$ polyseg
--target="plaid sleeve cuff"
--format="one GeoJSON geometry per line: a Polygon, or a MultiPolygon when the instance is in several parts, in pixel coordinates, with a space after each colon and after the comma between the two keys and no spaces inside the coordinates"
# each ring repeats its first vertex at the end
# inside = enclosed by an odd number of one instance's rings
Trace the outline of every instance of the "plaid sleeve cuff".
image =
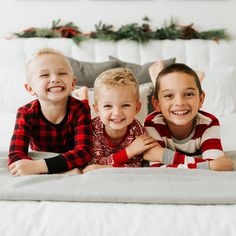
{"type": "Polygon", "coordinates": [[[68,170],[68,169],[67,165],[66,160],[63,155],[59,155],[54,157],[44,159],[47,165],[49,173],[48,171],[49,175],[50,174],[63,172],[68,170]]]}

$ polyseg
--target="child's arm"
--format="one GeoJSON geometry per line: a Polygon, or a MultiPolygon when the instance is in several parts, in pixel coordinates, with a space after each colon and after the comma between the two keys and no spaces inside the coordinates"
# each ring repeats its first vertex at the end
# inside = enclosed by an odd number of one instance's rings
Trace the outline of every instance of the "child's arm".
{"type": "Polygon", "coordinates": [[[10,144],[9,155],[8,154],[9,162],[8,160],[9,165],[14,162],[23,159],[32,160],[32,158],[28,156],[29,139],[30,131],[30,123],[27,118],[26,114],[22,108],[19,108],[17,113],[14,130],[13,133],[10,144]]]}
{"type": "Polygon", "coordinates": [[[19,160],[9,165],[9,169],[11,174],[15,176],[30,175],[35,174],[39,174],[48,173],[48,169],[45,160],[31,160],[21,159],[23,160],[19,160]]]}
{"type": "Polygon", "coordinates": [[[155,167],[178,168],[182,168],[195,169],[200,167],[196,166],[199,164],[197,163],[208,163],[207,166],[210,170],[221,171],[229,171],[233,170],[233,162],[229,157],[224,155],[217,158],[213,160],[205,160],[201,158],[196,159],[195,157],[194,162],[196,163],[180,163],[178,162],[174,164],[164,164],[156,159],[154,154],[153,158],[149,158],[148,155],[144,155],[144,159],[150,161],[150,165],[151,167],[155,167]]]}
{"type": "Polygon", "coordinates": [[[158,145],[157,141],[150,136],[146,134],[144,134],[139,136],[126,148],[126,152],[128,159],[134,158],[134,157],[139,155],[150,149],[151,149],[158,145]]]}
{"type": "Polygon", "coordinates": [[[73,128],[74,148],[66,152],[50,158],[45,159],[40,162],[36,160],[32,160],[32,158],[28,156],[28,151],[29,141],[31,126],[31,122],[23,112],[18,112],[17,118],[16,125],[11,142],[9,154],[9,166],[15,175],[20,175],[17,173],[26,174],[53,173],[59,173],[63,172],[86,165],[91,158],[90,154],[91,138],[91,123],[90,110],[88,104],[81,103],[72,114],[73,118],[70,122],[74,123],[73,124],[73,128]],[[17,162],[16,164],[12,165],[10,164],[17,162]],[[29,160],[27,163],[24,159],[29,160]],[[45,162],[47,167],[45,169],[45,162]]]}
{"type": "MultiPolygon", "coordinates": [[[[161,139],[160,135],[158,139],[159,145],[145,152],[143,158],[151,162],[151,166],[155,166],[160,163],[161,163],[167,167],[180,168],[197,168],[214,169],[214,163],[212,167],[209,164],[211,160],[224,155],[224,154],[221,148],[213,150],[207,153],[212,155],[210,156],[189,156],[183,153],[176,151],[170,149],[165,146],[165,142],[161,139]]],[[[215,140],[214,144],[216,148],[218,146],[221,147],[220,142],[220,140],[215,140]]],[[[217,161],[217,166],[219,166],[218,162],[217,161]]]]}
{"type": "Polygon", "coordinates": [[[135,120],[130,124],[128,134],[124,138],[118,145],[114,145],[104,132],[102,124],[98,116],[93,121],[93,127],[92,136],[93,140],[92,144],[93,148],[92,153],[92,160],[90,164],[112,165],[114,167],[141,167],[143,161],[141,153],[145,150],[156,145],[156,141],[146,135],[144,135],[146,132],[145,128],[136,120],[135,120]]]}
{"type": "MultiPolygon", "coordinates": [[[[39,174],[48,173],[48,169],[46,163],[44,159],[40,159],[42,160],[20,160],[13,163],[9,165],[9,169],[11,174],[15,176],[31,175],[35,174],[39,174]]],[[[77,168],[74,168],[74,169],[64,172],[60,173],[63,174],[79,174],[83,173],[77,168]]]]}
{"type": "Polygon", "coordinates": [[[209,167],[211,170],[222,171],[232,171],[234,168],[234,164],[232,160],[228,156],[224,155],[219,157],[214,160],[209,161],[209,167]]]}
{"type": "MultiPolygon", "coordinates": [[[[221,159],[216,161],[212,161],[219,157],[223,157],[224,155],[222,148],[220,137],[219,124],[218,120],[214,117],[212,117],[212,121],[206,129],[206,125],[200,125],[196,127],[197,131],[194,133],[201,133],[201,137],[197,139],[190,140],[188,146],[190,149],[198,144],[194,142],[200,142],[200,150],[201,156],[189,156],[186,154],[175,151],[175,146],[172,140],[168,138],[168,143],[174,147],[171,149],[167,147],[163,139],[161,134],[152,126],[152,121],[151,123],[149,118],[146,123],[150,127],[147,128],[149,134],[153,137],[159,142],[160,146],[152,149],[148,151],[144,154],[144,159],[153,162],[153,166],[159,166],[160,163],[164,164],[166,167],[185,168],[204,168],[216,170],[220,170],[225,168],[224,166],[228,166],[229,159],[221,159]],[[220,166],[222,163],[222,167],[220,166]]],[[[228,167],[224,170],[229,170],[228,167]]],[[[163,130],[163,128],[159,130],[163,130]]],[[[168,135],[168,133],[165,134],[168,135]]]]}
{"type": "Polygon", "coordinates": [[[162,161],[165,148],[163,148],[157,141],[157,145],[154,147],[144,152],[143,157],[143,159],[151,162],[160,162],[162,161]]]}
{"type": "Polygon", "coordinates": [[[102,142],[101,137],[96,136],[96,134],[94,134],[93,141],[93,149],[92,151],[93,159],[92,163],[100,164],[105,165],[109,165],[115,167],[141,167],[141,153],[157,145],[157,142],[152,138],[146,134],[141,135],[136,138],[128,147],[109,155],[106,154],[106,148],[110,148],[105,146],[104,142],[102,142]]]}
{"type": "Polygon", "coordinates": [[[57,156],[50,158],[45,159],[49,172],[50,173],[59,173],[71,170],[75,168],[79,168],[85,166],[90,161],[91,157],[90,153],[91,145],[91,121],[90,110],[89,105],[84,103],[80,103],[80,105],[76,107],[71,114],[73,117],[70,122],[73,122],[73,137],[74,141],[73,148],[66,152],[62,153],[57,156]]]}
{"type": "Polygon", "coordinates": [[[19,175],[38,174],[43,173],[47,173],[48,171],[47,166],[44,160],[34,160],[30,157],[28,155],[29,138],[30,134],[29,135],[30,127],[30,123],[27,118],[26,114],[22,108],[18,109],[18,110],[13,134],[10,145],[9,156],[9,169],[12,175],[18,176],[19,175]]]}

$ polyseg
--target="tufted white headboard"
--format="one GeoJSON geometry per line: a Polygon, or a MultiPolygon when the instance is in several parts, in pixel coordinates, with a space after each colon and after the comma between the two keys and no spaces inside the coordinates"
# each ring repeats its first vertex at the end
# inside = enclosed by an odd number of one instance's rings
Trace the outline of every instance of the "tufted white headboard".
{"type": "Polygon", "coordinates": [[[37,50],[43,47],[52,47],[61,51],[66,55],[79,60],[91,62],[98,62],[107,61],[110,55],[114,56],[122,60],[139,64],[154,61],[160,58],[166,59],[176,57],[176,61],[185,63],[195,69],[205,71],[206,77],[202,84],[203,88],[206,92],[206,100],[204,104],[204,109],[219,116],[226,116],[236,112],[236,40],[228,42],[222,40],[218,43],[214,41],[200,40],[155,40],[142,44],[125,40],[116,42],[93,40],[84,41],[77,45],[70,39],[54,38],[56,39],[36,38],[29,38],[27,39],[19,38],[8,40],[0,39],[0,106],[8,106],[7,95],[10,100],[10,94],[15,94],[19,99],[26,96],[23,86],[25,80],[24,71],[24,63],[29,56],[37,50]]]}
{"type": "Polygon", "coordinates": [[[108,60],[108,56],[112,55],[126,61],[141,64],[152,61],[154,61],[158,58],[166,58],[177,57],[178,62],[182,62],[197,69],[228,67],[236,67],[236,40],[227,42],[228,41],[222,41],[218,42],[214,41],[202,40],[192,39],[194,40],[155,40],[142,44],[126,40],[115,42],[95,40],[90,39],[90,40],[82,42],[77,46],[71,39],[56,38],[52,39],[42,38],[30,38],[26,39],[20,38],[18,39],[4,40],[0,40],[0,52],[1,50],[0,60],[1,64],[15,61],[24,60],[37,50],[43,47],[52,47],[61,51],[66,55],[74,58],[80,60],[94,62],[100,62],[108,60]]]}

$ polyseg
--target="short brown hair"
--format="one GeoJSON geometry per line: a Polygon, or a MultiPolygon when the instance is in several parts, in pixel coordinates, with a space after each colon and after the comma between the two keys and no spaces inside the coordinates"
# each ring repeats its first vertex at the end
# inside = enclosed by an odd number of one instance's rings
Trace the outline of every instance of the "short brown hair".
{"type": "Polygon", "coordinates": [[[47,55],[56,55],[62,57],[63,61],[64,59],[65,61],[68,65],[68,66],[70,69],[72,73],[73,74],[74,74],[73,71],[72,67],[68,59],[63,53],[58,50],[57,50],[50,48],[41,48],[32,55],[31,56],[28,60],[26,64],[26,72],[27,80],[28,80],[30,76],[29,77],[29,72],[28,70],[31,63],[35,60],[42,56],[47,55]]]}
{"type": "Polygon", "coordinates": [[[122,68],[118,67],[120,68],[115,68],[107,70],[99,75],[95,80],[94,85],[94,96],[95,104],[97,101],[98,93],[102,86],[107,86],[112,88],[117,87],[121,87],[128,86],[133,88],[138,101],[140,99],[139,86],[139,84],[137,80],[133,74],[132,71],[126,68],[122,68]]]}
{"type": "Polygon", "coordinates": [[[193,69],[186,65],[182,63],[175,63],[165,67],[158,75],[155,84],[155,93],[154,95],[157,100],[158,98],[158,93],[160,89],[160,79],[164,76],[171,73],[176,72],[184,73],[189,75],[193,77],[197,87],[199,91],[200,96],[201,95],[203,91],[201,85],[200,81],[197,74],[196,73],[193,69]]]}

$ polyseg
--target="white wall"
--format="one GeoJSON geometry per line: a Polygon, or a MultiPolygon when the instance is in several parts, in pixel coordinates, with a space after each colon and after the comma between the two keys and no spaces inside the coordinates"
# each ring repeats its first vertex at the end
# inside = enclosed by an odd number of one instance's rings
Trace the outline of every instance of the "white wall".
{"type": "Polygon", "coordinates": [[[105,0],[101,1],[97,0],[42,0],[5,0],[0,2],[0,37],[4,37],[8,35],[12,32],[20,31],[29,27],[51,27],[52,20],[60,18],[65,23],[72,21],[81,28],[82,32],[94,30],[94,25],[101,20],[107,24],[111,24],[118,27],[124,24],[137,22],[138,23],[142,22],[143,16],[147,16],[152,20],[151,25],[155,25],[159,28],[163,26],[165,22],[169,22],[172,16],[182,25],[193,23],[198,30],[206,30],[224,28],[232,35],[236,38],[235,14],[236,4],[236,0],[221,0],[217,1],[211,0],[187,0],[183,1],[179,0],[145,0],[139,1],[131,0],[127,1],[123,0],[119,1],[105,0]]]}

